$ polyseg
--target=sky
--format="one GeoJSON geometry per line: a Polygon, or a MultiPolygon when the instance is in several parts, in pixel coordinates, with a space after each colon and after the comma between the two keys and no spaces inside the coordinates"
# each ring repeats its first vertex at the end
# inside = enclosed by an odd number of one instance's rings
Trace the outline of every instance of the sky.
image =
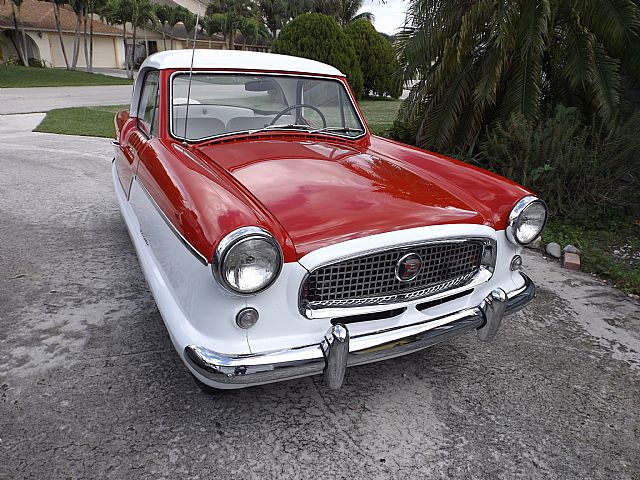
{"type": "Polygon", "coordinates": [[[367,11],[373,13],[375,17],[374,25],[378,31],[391,35],[396,33],[396,30],[401,27],[405,19],[405,12],[409,4],[408,0],[385,0],[384,4],[381,0],[364,0],[361,11],[367,11]]]}

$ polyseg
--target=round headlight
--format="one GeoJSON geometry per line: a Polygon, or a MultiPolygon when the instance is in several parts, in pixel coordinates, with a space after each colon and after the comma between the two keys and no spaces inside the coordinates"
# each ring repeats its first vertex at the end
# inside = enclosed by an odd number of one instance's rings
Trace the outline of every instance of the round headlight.
{"type": "Polygon", "coordinates": [[[245,294],[253,294],[264,290],[274,282],[280,272],[282,265],[282,253],[279,245],[273,237],[266,231],[258,227],[243,227],[233,232],[223,239],[218,246],[214,260],[214,274],[220,283],[228,290],[234,293],[245,294]]]}
{"type": "Polygon", "coordinates": [[[544,228],[547,218],[547,207],[543,201],[533,196],[528,196],[520,200],[513,209],[509,217],[509,224],[507,228],[507,238],[514,243],[525,245],[530,243],[537,238],[544,228]]]}

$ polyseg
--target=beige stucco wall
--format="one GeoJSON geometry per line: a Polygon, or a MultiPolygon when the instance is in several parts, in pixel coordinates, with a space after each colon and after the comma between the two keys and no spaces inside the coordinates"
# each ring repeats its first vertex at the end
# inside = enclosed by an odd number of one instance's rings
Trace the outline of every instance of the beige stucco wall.
{"type": "MultiPolygon", "coordinates": [[[[52,64],[51,53],[49,42],[49,35],[47,32],[25,31],[26,35],[34,42],[38,50],[39,58],[40,60],[44,60],[49,67],[52,64]]],[[[33,57],[37,58],[38,54],[33,57]]]]}

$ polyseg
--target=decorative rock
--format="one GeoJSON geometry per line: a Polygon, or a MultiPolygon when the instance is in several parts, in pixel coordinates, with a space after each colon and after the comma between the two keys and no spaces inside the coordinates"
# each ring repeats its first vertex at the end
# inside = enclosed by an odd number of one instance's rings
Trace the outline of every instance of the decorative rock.
{"type": "Polygon", "coordinates": [[[546,252],[550,255],[555,258],[561,258],[562,254],[561,248],[559,244],[554,242],[547,244],[546,248],[546,252]]]}
{"type": "Polygon", "coordinates": [[[581,253],[579,249],[573,245],[572,244],[568,244],[563,248],[563,252],[568,253],[578,254],[579,255],[581,253]]]}
{"type": "Polygon", "coordinates": [[[526,245],[526,248],[537,250],[540,248],[542,242],[542,238],[539,236],[530,243],[526,245]]]}
{"type": "Polygon", "coordinates": [[[579,271],[581,267],[580,266],[580,256],[577,254],[569,252],[564,254],[562,265],[564,268],[572,270],[579,271]]]}

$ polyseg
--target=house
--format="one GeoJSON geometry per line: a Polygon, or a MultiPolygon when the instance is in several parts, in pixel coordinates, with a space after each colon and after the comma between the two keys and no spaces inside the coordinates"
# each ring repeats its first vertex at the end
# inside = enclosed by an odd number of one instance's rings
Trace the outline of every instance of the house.
{"type": "MultiPolygon", "coordinates": [[[[61,67],[65,66],[60,40],[57,32],[52,3],[35,0],[24,0],[20,10],[20,19],[26,34],[27,54],[28,58],[44,61],[49,66],[61,67]]],[[[124,65],[124,44],[122,40],[122,29],[104,23],[98,19],[94,19],[93,26],[94,30],[93,63],[95,67],[118,68],[124,65]]],[[[7,58],[12,55],[17,55],[15,41],[21,41],[20,35],[15,36],[12,12],[11,1],[0,3],[0,57],[7,58]]],[[[71,60],[75,36],[76,16],[70,7],[66,5],[60,8],[60,19],[62,35],[67,55],[71,60]]],[[[84,66],[85,62],[83,45],[81,40],[80,51],[78,57],[78,66],[84,66]]]]}
{"type": "MultiPolygon", "coordinates": [[[[47,66],[60,67],[66,66],[54,14],[53,3],[36,0],[24,0],[20,9],[19,16],[26,35],[27,57],[44,62],[47,66]]],[[[107,24],[94,14],[93,23],[93,66],[99,68],[125,68],[125,44],[122,26],[115,26],[107,24]]],[[[164,35],[160,28],[137,29],[135,56],[138,64],[149,54],[168,49],[179,49],[193,46],[193,32],[188,36],[183,24],[179,23],[174,28],[164,27],[164,35]]],[[[13,55],[17,57],[16,42],[22,43],[22,37],[14,31],[11,1],[0,2],[0,61],[13,55]]],[[[76,35],[76,15],[69,5],[62,5],[60,9],[60,24],[63,42],[70,63],[76,35]]],[[[180,5],[202,15],[206,10],[206,4],[198,0],[155,0],[155,3],[166,4],[173,6],[180,5]]],[[[204,32],[198,32],[196,44],[198,48],[227,48],[227,44],[218,36],[208,37],[204,32]]],[[[84,42],[80,31],[77,68],[85,68],[84,42]]],[[[132,29],[128,24],[126,40],[127,48],[132,49],[132,29]]],[[[249,46],[250,49],[265,49],[265,47],[249,46]]]]}

